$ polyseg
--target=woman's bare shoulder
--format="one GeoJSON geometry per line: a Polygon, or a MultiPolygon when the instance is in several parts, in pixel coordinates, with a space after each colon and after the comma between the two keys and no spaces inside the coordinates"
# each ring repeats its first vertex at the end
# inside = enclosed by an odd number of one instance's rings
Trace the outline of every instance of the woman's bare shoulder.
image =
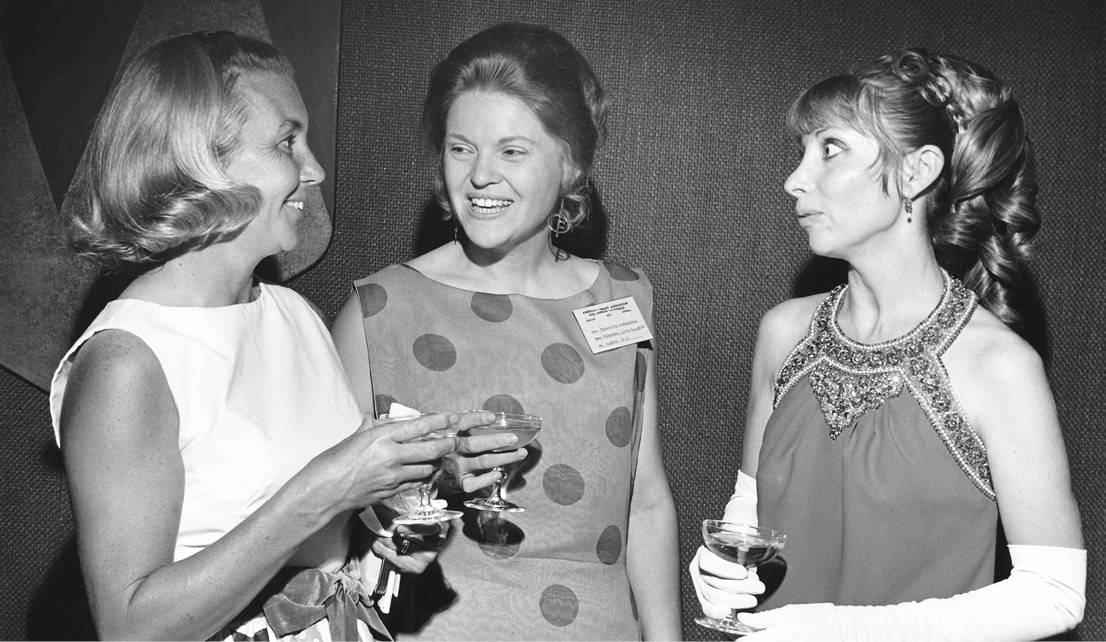
{"type": "Polygon", "coordinates": [[[1030,344],[988,310],[978,306],[971,318],[949,350],[949,356],[954,359],[978,380],[992,380],[1012,371],[1023,372],[1027,369],[1034,371],[1044,369],[1041,357],[1030,344]]]}
{"type": "Polygon", "coordinates": [[[785,343],[792,346],[804,337],[809,330],[812,319],[818,307],[825,298],[826,294],[817,294],[809,296],[789,299],[774,306],[762,316],[759,326],[758,335],[761,341],[766,341],[772,344],[785,343]]]}

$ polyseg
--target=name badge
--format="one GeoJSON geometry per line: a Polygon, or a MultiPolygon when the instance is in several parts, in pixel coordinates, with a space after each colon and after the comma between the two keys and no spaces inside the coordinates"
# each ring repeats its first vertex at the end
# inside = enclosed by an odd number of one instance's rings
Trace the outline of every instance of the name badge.
{"type": "Polygon", "coordinates": [[[629,344],[635,344],[653,338],[634,299],[630,296],[573,310],[579,325],[592,351],[597,354],[629,344]]]}

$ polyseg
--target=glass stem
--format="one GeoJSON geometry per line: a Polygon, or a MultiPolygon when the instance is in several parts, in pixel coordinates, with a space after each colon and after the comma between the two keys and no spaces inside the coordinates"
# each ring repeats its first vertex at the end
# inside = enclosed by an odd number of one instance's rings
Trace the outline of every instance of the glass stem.
{"type": "Polygon", "coordinates": [[[419,498],[419,505],[418,512],[423,513],[431,512],[432,508],[430,494],[432,485],[429,483],[423,483],[418,486],[419,498]]]}
{"type": "Polygon", "coordinates": [[[495,467],[493,470],[499,474],[496,480],[493,484],[490,499],[496,502],[502,502],[503,500],[501,492],[502,485],[505,478],[505,470],[501,467],[495,467]]]}

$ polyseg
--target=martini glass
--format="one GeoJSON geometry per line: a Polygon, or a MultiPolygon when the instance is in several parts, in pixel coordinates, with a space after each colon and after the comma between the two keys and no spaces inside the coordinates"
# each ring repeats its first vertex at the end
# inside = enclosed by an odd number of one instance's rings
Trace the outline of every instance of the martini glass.
{"type": "MultiPolygon", "coordinates": [[[[780,532],[746,524],[707,519],[703,521],[702,532],[705,545],[713,553],[730,562],[742,565],[752,571],[756,566],[774,558],[784,547],[786,536],[780,532]]],[[[727,617],[719,619],[702,616],[695,619],[696,623],[706,627],[739,636],[761,630],[742,623],[737,619],[738,609],[733,609],[727,617]]]]}
{"type": "MultiPolygon", "coordinates": [[[[496,412],[495,418],[491,423],[470,429],[467,435],[496,434],[510,432],[515,434],[518,439],[512,446],[494,451],[495,452],[505,452],[523,447],[532,441],[542,426],[542,419],[536,416],[496,412]]],[[[492,487],[491,494],[486,498],[467,500],[465,506],[481,510],[501,512],[523,512],[525,508],[504,499],[502,487],[506,479],[506,471],[501,465],[492,469],[499,474],[492,487]]]]}
{"type": "MultiPolygon", "coordinates": [[[[435,507],[432,502],[431,493],[434,481],[441,473],[439,466],[433,474],[417,487],[419,498],[419,504],[416,509],[393,520],[393,524],[404,525],[414,525],[441,522],[451,520],[462,515],[461,511],[448,510],[435,507]]],[[[456,436],[456,431],[451,429],[444,429],[429,433],[413,441],[420,442],[456,436]]],[[[388,421],[403,421],[412,419],[412,417],[405,418],[383,418],[377,421],[377,424],[388,421]]]]}

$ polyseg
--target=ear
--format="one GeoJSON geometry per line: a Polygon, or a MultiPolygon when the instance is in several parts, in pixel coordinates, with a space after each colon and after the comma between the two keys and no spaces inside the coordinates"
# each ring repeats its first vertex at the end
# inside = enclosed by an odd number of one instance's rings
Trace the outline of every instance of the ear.
{"type": "Polygon", "coordinates": [[[934,145],[925,145],[906,155],[903,163],[902,194],[912,199],[930,189],[942,172],[945,161],[943,152],[934,145]]]}

